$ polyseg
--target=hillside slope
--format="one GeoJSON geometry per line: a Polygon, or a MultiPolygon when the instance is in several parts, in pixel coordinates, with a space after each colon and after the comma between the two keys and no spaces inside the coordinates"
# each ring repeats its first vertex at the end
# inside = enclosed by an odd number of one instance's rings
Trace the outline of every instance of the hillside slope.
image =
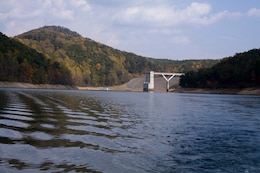
{"type": "Polygon", "coordinates": [[[72,79],[70,74],[68,70],[62,65],[56,61],[48,59],[42,54],[33,49],[22,44],[14,39],[8,37],[1,33],[0,34],[0,81],[21,82],[40,84],[47,83],[52,84],[56,84],[73,85],[72,79]]]}
{"type": "Polygon", "coordinates": [[[260,87],[260,49],[253,49],[246,52],[236,54],[232,57],[228,57],[221,60],[221,62],[216,64],[212,68],[202,69],[197,72],[188,72],[185,76],[181,78],[180,83],[181,87],[200,88],[237,88],[256,87],[260,87]]]}
{"type": "Polygon", "coordinates": [[[34,49],[43,54],[48,58],[58,62],[68,69],[71,74],[73,83],[79,86],[109,86],[122,84],[127,82],[134,77],[142,76],[148,71],[184,72],[191,70],[195,70],[196,71],[201,68],[210,67],[218,62],[217,60],[190,60],[182,61],[160,60],[139,56],[135,54],[122,51],[113,48],[83,37],[77,33],[66,28],[58,26],[46,26],[25,33],[17,36],[14,38],[22,43],[34,49]]]}

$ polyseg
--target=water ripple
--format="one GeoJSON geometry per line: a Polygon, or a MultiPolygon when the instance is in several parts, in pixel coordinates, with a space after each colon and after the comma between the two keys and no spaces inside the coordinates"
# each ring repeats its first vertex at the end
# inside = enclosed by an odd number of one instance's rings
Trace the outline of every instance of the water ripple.
{"type": "Polygon", "coordinates": [[[18,171],[31,172],[156,172],[260,172],[259,151],[260,136],[259,97],[226,96],[210,95],[186,95],[155,93],[92,92],[72,91],[31,90],[0,90],[0,172],[14,172],[18,171]]]}

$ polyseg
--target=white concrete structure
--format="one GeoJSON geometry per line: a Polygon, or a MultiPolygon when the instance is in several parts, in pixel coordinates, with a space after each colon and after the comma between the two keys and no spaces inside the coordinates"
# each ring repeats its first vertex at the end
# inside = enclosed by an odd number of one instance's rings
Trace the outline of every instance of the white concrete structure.
{"type": "Polygon", "coordinates": [[[153,91],[154,89],[154,75],[162,75],[163,77],[166,81],[166,91],[168,92],[170,87],[169,85],[169,81],[174,77],[179,77],[185,75],[184,73],[171,73],[157,72],[151,71],[146,73],[146,80],[143,85],[143,91],[153,91]]]}
{"type": "Polygon", "coordinates": [[[146,80],[143,85],[143,91],[153,91],[154,89],[154,71],[149,71],[151,72],[147,72],[146,75],[146,80]]]}

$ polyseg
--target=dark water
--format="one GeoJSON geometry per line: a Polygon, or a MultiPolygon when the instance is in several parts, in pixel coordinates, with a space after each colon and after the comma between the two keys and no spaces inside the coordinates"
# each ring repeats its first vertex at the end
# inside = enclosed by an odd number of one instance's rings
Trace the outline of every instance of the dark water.
{"type": "Polygon", "coordinates": [[[131,173],[138,172],[167,172],[239,172],[243,173],[260,172],[260,97],[254,96],[190,94],[162,93],[114,92],[35,90],[0,89],[0,172],[112,172],[127,172],[131,173]]]}

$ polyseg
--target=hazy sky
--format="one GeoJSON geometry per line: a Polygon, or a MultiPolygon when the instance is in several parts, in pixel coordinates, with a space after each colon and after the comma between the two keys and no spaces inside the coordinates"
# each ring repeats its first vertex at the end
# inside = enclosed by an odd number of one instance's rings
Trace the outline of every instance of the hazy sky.
{"type": "Polygon", "coordinates": [[[233,55],[237,53],[260,47],[260,0],[150,0],[0,0],[0,31],[9,36],[14,36],[33,29],[48,25],[54,25],[63,26],[77,32],[83,36],[108,45],[118,49],[138,54],[144,56],[156,58],[164,58],[177,60],[188,59],[217,59],[233,55]]]}

